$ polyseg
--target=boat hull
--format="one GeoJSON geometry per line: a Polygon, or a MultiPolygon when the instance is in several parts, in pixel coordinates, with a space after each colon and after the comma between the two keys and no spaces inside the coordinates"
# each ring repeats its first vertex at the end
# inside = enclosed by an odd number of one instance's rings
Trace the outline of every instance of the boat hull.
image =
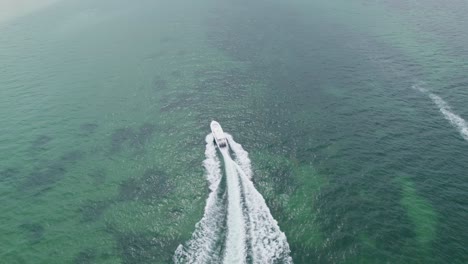
{"type": "Polygon", "coordinates": [[[226,137],[219,123],[215,121],[212,121],[210,125],[211,130],[215,141],[217,145],[220,149],[223,148],[227,148],[228,144],[226,137]]]}

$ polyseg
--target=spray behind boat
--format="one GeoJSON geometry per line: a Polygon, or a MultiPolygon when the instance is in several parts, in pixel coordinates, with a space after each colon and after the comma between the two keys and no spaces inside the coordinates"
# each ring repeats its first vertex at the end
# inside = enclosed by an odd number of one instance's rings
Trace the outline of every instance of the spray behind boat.
{"type": "Polygon", "coordinates": [[[235,263],[249,263],[253,264],[276,263],[293,264],[286,236],[280,229],[277,222],[271,214],[265,200],[255,187],[252,181],[252,170],[248,152],[243,149],[242,145],[236,142],[230,134],[224,132],[218,122],[211,121],[211,133],[206,136],[205,160],[203,164],[206,170],[206,177],[209,183],[210,193],[207,199],[203,217],[196,225],[191,239],[185,243],[178,246],[173,259],[175,264],[218,263],[228,264],[235,263]],[[222,169],[219,153],[220,152],[224,161],[224,175],[222,169]],[[235,158],[231,159],[231,152],[235,158]],[[220,151],[216,150],[216,144],[220,151]]]}

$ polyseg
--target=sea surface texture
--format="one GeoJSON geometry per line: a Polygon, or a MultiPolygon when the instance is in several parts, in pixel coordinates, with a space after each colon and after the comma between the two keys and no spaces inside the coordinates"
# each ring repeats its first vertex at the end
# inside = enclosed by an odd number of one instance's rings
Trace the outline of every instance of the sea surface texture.
{"type": "Polygon", "coordinates": [[[270,263],[365,263],[468,264],[468,1],[456,0],[351,0],[62,0],[20,1],[0,0],[0,239],[0,264],[49,264],[270,263]],[[229,151],[219,151],[210,136],[210,120],[217,120],[228,133],[229,151]]]}

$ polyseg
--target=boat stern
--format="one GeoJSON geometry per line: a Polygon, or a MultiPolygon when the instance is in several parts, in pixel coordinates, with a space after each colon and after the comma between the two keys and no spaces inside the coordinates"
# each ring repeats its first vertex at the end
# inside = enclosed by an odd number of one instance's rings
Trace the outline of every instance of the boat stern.
{"type": "Polygon", "coordinates": [[[211,130],[215,141],[219,148],[226,148],[228,145],[228,143],[222,128],[218,122],[214,121],[212,121],[210,125],[211,130]]]}

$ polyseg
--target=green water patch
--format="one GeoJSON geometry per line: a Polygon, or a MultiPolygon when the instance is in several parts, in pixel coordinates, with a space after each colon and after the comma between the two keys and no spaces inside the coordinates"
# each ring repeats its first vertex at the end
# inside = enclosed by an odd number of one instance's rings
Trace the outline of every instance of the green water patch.
{"type": "MultiPolygon", "coordinates": [[[[450,47],[453,43],[447,41],[451,37],[442,37],[434,31],[424,29],[425,23],[421,23],[420,18],[418,23],[410,22],[417,17],[422,18],[427,18],[428,14],[420,9],[414,10],[410,13],[402,12],[396,12],[388,8],[387,4],[377,2],[371,3],[359,1],[353,2],[346,1],[330,2],[319,1],[320,3],[298,0],[296,8],[301,6],[300,13],[313,8],[321,11],[319,16],[310,20],[308,14],[302,14],[303,21],[314,24],[314,19],[325,19],[343,27],[355,34],[362,34],[363,39],[361,45],[374,41],[380,42],[381,50],[375,54],[381,62],[391,64],[392,60],[403,60],[406,67],[397,69],[386,66],[386,71],[395,75],[399,78],[404,78],[415,83],[422,81],[438,84],[442,87],[444,83],[456,76],[464,75],[467,66],[459,52],[454,52],[450,47]],[[401,57],[380,56],[386,46],[399,51],[401,57]],[[408,76],[406,71],[413,68],[418,69],[424,76],[424,80],[418,79],[422,76],[408,76]],[[357,17],[356,14],[364,14],[357,17]]],[[[450,23],[446,20],[448,16],[437,16],[435,20],[451,29],[450,23]]],[[[360,47],[351,45],[353,51],[360,51],[360,47]]],[[[435,22],[431,18],[431,23],[435,22]]]]}
{"type": "Polygon", "coordinates": [[[127,147],[134,149],[142,149],[154,135],[156,131],[156,125],[148,123],[144,123],[136,129],[130,127],[126,127],[117,129],[112,133],[111,138],[111,153],[119,152],[122,148],[127,147]]]}
{"type": "Polygon", "coordinates": [[[78,210],[78,211],[81,216],[80,222],[84,223],[95,222],[101,219],[102,216],[105,212],[111,205],[111,201],[86,201],[78,210]]]}
{"type": "Polygon", "coordinates": [[[174,248],[178,247],[178,238],[163,237],[151,232],[137,233],[126,233],[116,232],[114,235],[117,241],[117,247],[121,258],[121,262],[125,264],[141,264],[171,263],[174,248]]]}
{"type": "Polygon", "coordinates": [[[16,179],[20,174],[21,176],[21,170],[20,168],[12,167],[8,167],[10,168],[6,168],[0,171],[0,182],[9,182],[16,179]]]}
{"type": "Polygon", "coordinates": [[[430,246],[431,242],[433,242],[436,236],[438,220],[437,214],[432,205],[418,193],[415,183],[407,177],[400,177],[395,180],[401,185],[401,204],[407,211],[408,216],[414,226],[414,231],[418,242],[422,246],[430,246]]]}
{"type": "MultiPolygon", "coordinates": [[[[92,247],[98,251],[99,255],[105,254],[107,257],[101,259],[103,263],[117,263],[114,261],[106,262],[105,259],[111,259],[113,245],[109,242],[109,238],[106,234],[99,231],[98,225],[93,225],[86,221],[85,225],[76,222],[77,218],[73,210],[62,209],[63,205],[55,200],[42,197],[32,204],[27,204],[21,205],[22,209],[16,211],[16,214],[20,213],[22,217],[10,214],[9,217],[13,217],[19,224],[9,232],[1,232],[5,235],[2,240],[2,248],[10,248],[1,258],[7,263],[32,263],[31,258],[36,262],[59,263],[73,263],[73,256],[79,252],[81,248],[92,247]],[[10,243],[4,244],[3,239],[9,239],[10,243]],[[47,252],[47,254],[41,254],[38,252],[47,252]],[[100,239],[95,239],[97,234],[100,239]]],[[[75,207],[68,201],[67,206],[75,207]]],[[[51,191],[46,195],[51,196],[51,191]]],[[[22,200],[17,202],[23,204],[22,200]]]]}
{"type": "Polygon", "coordinates": [[[251,153],[251,157],[253,165],[254,171],[253,181],[260,192],[264,197],[273,215],[279,223],[281,229],[286,235],[292,251],[293,259],[302,263],[315,257],[316,251],[320,248],[325,241],[321,229],[320,224],[317,220],[315,198],[323,187],[327,185],[327,180],[322,176],[318,174],[312,166],[301,164],[294,158],[256,151],[251,153]]]}
{"type": "MultiPolygon", "coordinates": [[[[34,255],[37,249],[53,244],[58,241],[69,246],[67,250],[52,255],[59,260],[69,262],[72,255],[77,263],[90,260],[101,263],[118,263],[120,259],[128,259],[125,254],[121,256],[113,251],[112,241],[117,237],[112,233],[101,234],[99,230],[108,223],[112,223],[120,233],[145,232],[154,229],[152,225],[156,222],[160,222],[167,226],[174,226],[169,230],[161,229],[158,235],[164,243],[175,240],[182,241],[187,237],[179,233],[190,234],[203,209],[204,198],[202,194],[205,180],[201,169],[192,170],[187,174],[194,159],[200,164],[203,159],[203,143],[191,150],[187,148],[187,155],[180,155],[181,159],[177,162],[172,162],[173,156],[180,145],[176,144],[178,137],[165,132],[156,134],[150,131],[151,127],[143,123],[130,129],[131,133],[122,142],[123,146],[118,155],[105,157],[100,156],[105,152],[91,152],[86,143],[81,146],[86,152],[79,150],[70,150],[49,159],[44,158],[38,161],[39,165],[31,174],[25,174],[22,169],[17,175],[26,176],[20,187],[25,197],[21,198],[20,203],[28,203],[28,198],[31,192],[37,197],[34,203],[29,203],[24,213],[17,211],[23,218],[30,216],[33,222],[27,222],[18,227],[27,243],[35,245],[26,252],[25,257],[29,254],[34,255]],[[73,229],[66,236],[72,237],[64,243],[63,230],[73,229]],[[96,252],[88,253],[85,248],[96,244],[96,252]],[[143,149],[152,155],[135,154],[136,149],[143,149]],[[96,235],[100,235],[105,244],[97,245],[96,235]],[[201,154],[198,158],[191,155],[191,151],[201,154]],[[79,233],[85,232],[91,242],[79,233]],[[156,212],[156,214],[141,214],[141,212],[156,212]],[[189,190],[195,186],[199,186],[194,192],[189,190]],[[63,197],[73,197],[76,199],[63,199],[63,197]],[[156,206],[164,209],[154,210],[156,206]],[[50,224],[57,225],[50,229],[50,224]],[[186,211],[197,213],[192,215],[186,211]],[[159,145],[157,149],[151,146],[159,145]],[[88,245],[82,244],[88,240],[88,245]]],[[[112,146],[112,133],[109,133],[99,144],[112,146]]],[[[2,170],[2,178],[13,177],[15,170],[2,170]]],[[[175,248],[174,241],[167,250],[166,255],[171,254],[175,248]]],[[[14,236],[18,242],[18,235],[5,233],[5,241],[14,236]]],[[[4,256],[6,260],[11,261],[16,251],[4,256]]],[[[122,239],[117,239],[115,243],[123,247],[122,239]]],[[[51,255],[39,257],[46,259],[51,255]]]]}
{"type": "Polygon", "coordinates": [[[254,175],[255,175],[253,179],[255,183],[261,191],[261,193],[267,197],[271,197],[282,194],[291,195],[295,190],[294,188],[299,185],[295,181],[292,163],[287,159],[278,155],[273,155],[267,152],[255,151],[255,150],[251,152],[251,158],[253,163],[254,175]]]}
{"type": "Polygon", "coordinates": [[[95,263],[97,262],[99,257],[99,253],[96,249],[92,248],[88,248],[79,252],[73,259],[73,264],[88,264],[95,263]]]}
{"type": "Polygon", "coordinates": [[[178,200],[172,199],[161,200],[158,204],[146,205],[139,202],[134,202],[116,203],[112,207],[106,214],[106,232],[113,235],[116,240],[121,259],[126,263],[148,263],[148,261],[157,261],[154,263],[168,263],[178,245],[183,241],[188,240],[192,232],[196,221],[201,218],[203,210],[204,199],[187,201],[184,197],[178,200]],[[190,207],[186,206],[188,202],[192,205],[190,207]]]}
{"type": "Polygon", "coordinates": [[[155,76],[153,80],[151,86],[152,84],[152,90],[153,88],[154,92],[160,92],[166,90],[170,88],[169,82],[161,76],[157,75],[158,76],[155,76]]]}
{"type": "MultiPolygon", "coordinates": [[[[346,263],[376,263],[381,262],[410,263],[439,263],[431,258],[432,243],[435,241],[438,221],[434,208],[419,194],[412,180],[407,177],[398,177],[393,180],[394,184],[401,189],[399,202],[405,213],[408,219],[409,228],[403,219],[397,222],[397,229],[391,232],[401,232],[398,240],[395,240],[396,248],[390,247],[383,241],[381,236],[392,237],[392,234],[387,234],[381,230],[374,232],[374,228],[369,224],[365,224],[356,235],[357,240],[344,259],[346,263]],[[402,254],[389,254],[398,250],[402,254]]],[[[359,194],[363,208],[369,206],[376,195],[371,191],[365,191],[361,190],[359,194]]],[[[383,219],[379,225],[387,226],[384,219],[383,219]]],[[[378,211],[374,213],[377,215],[383,213],[378,211]]],[[[386,228],[395,229],[393,225],[386,228]]],[[[387,210],[395,210],[388,207],[387,210]]],[[[400,214],[397,210],[394,214],[400,214]]]]}
{"type": "MultiPolygon", "coordinates": [[[[120,176],[124,171],[125,176],[113,181],[116,187],[114,198],[104,204],[105,209],[102,213],[100,203],[95,207],[92,203],[84,213],[93,217],[95,213],[105,222],[107,233],[113,236],[118,246],[120,259],[125,263],[166,263],[173,253],[178,244],[188,239],[193,231],[196,222],[201,218],[207,189],[201,165],[204,147],[203,138],[185,137],[181,134],[184,130],[174,128],[172,123],[184,117],[182,113],[176,112],[170,114],[171,120],[144,144],[145,154],[134,156],[133,135],[142,129],[139,125],[135,129],[127,129],[118,142],[122,142],[123,146],[115,157],[110,159],[111,163],[124,159],[127,166],[120,166],[120,176]],[[178,155],[176,160],[173,155],[178,155]]],[[[184,127],[193,125],[187,122],[183,122],[184,127]]],[[[111,139],[110,146],[114,145],[111,139]]]]}
{"type": "Polygon", "coordinates": [[[79,126],[79,131],[80,135],[85,136],[91,136],[96,132],[99,127],[99,125],[95,123],[91,123],[87,122],[89,123],[84,123],[79,126]]]}
{"type": "Polygon", "coordinates": [[[107,172],[104,168],[100,167],[96,167],[98,168],[93,168],[91,169],[86,173],[87,177],[92,179],[94,185],[98,186],[103,185],[106,181],[107,176],[108,178],[108,174],[107,172]]]}
{"type": "Polygon", "coordinates": [[[74,165],[83,159],[85,154],[79,150],[72,150],[67,152],[62,155],[57,159],[49,162],[45,162],[40,166],[33,169],[33,170],[25,179],[19,186],[19,190],[37,190],[36,194],[40,194],[41,192],[46,191],[54,186],[54,185],[65,177],[67,173],[67,168],[74,165]]]}
{"type": "Polygon", "coordinates": [[[42,241],[44,237],[44,233],[45,229],[44,226],[38,223],[24,223],[19,226],[19,227],[23,232],[26,236],[30,244],[34,244],[38,243],[42,241]]]}
{"type": "MultiPolygon", "coordinates": [[[[43,54],[45,64],[52,66],[33,76],[49,76],[39,80],[45,83],[36,104],[22,102],[11,106],[23,106],[29,110],[16,109],[18,119],[31,126],[8,125],[12,132],[7,140],[15,151],[15,158],[3,159],[0,174],[1,193],[7,195],[2,207],[0,248],[2,261],[9,263],[168,263],[178,244],[189,239],[197,221],[201,218],[208,190],[201,164],[204,158],[204,137],[209,131],[209,123],[214,111],[203,105],[217,101],[220,109],[225,102],[216,100],[224,87],[223,81],[211,82],[219,87],[203,87],[204,83],[194,78],[194,72],[202,68],[218,68],[226,63],[226,58],[204,47],[203,29],[197,20],[200,14],[174,16],[181,5],[166,3],[174,12],[161,22],[161,16],[152,12],[137,11],[134,18],[126,11],[104,23],[75,32],[71,29],[66,34],[43,33],[55,43],[52,53],[43,54]],[[55,59],[64,57],[71,62],[54,69],[55,59]],[[120,25],[137,35],[122,37],[120,25]],[[108,37],[100,38],[103,31],[108,37]]],[[[93,8],[94,2],[72,3],[72,10],[66,10],[74,15],[84,9],[93,8]]],[[[192,5],[198,10],[204,10],[200,2],[192,5]]],[[[110,0],[103,5],[113,6],[110,0]]],[[[11,95],[17,96],[18,90],[11,95]]]]}
{"type": "Polygon", "coordinates": [[[320,229],[320,223],[317,218],[316,209],[316,198],[319,193],[321,188],[327,184],[327,181],[320,175],[309,165],[295,165],[293,171],[299,187],[290,195],[285,212],[287,216],[285,222],[289,223],[284,227],[284,231],[288,234],[288,240],[293,250],[293,258],[305,260],[312,257],[317,249],[321,248],[326,239],[320,229]]]}
{"type": "Polygon", "coordinates": [[[134,200],[146,202],[150,202],[153,200],[157,200],[166,198],[172,193],[174,188],[169,181],[169,176],[166,172],[156,169],[152,168],[146,170],[142,176],[138,179],[132,178],[126,180],[120,184],[118,199],[126,201],[130,200],[134,200]]]}
{"type": "Polygon", "coordinates": [[[37,136],[32,142],[31,145],[31,149],[36,151],[43,150],[44,150],[49,142],[52,141],[52,137],[47,135],[39,135],[41,136],[37,136]]]}

